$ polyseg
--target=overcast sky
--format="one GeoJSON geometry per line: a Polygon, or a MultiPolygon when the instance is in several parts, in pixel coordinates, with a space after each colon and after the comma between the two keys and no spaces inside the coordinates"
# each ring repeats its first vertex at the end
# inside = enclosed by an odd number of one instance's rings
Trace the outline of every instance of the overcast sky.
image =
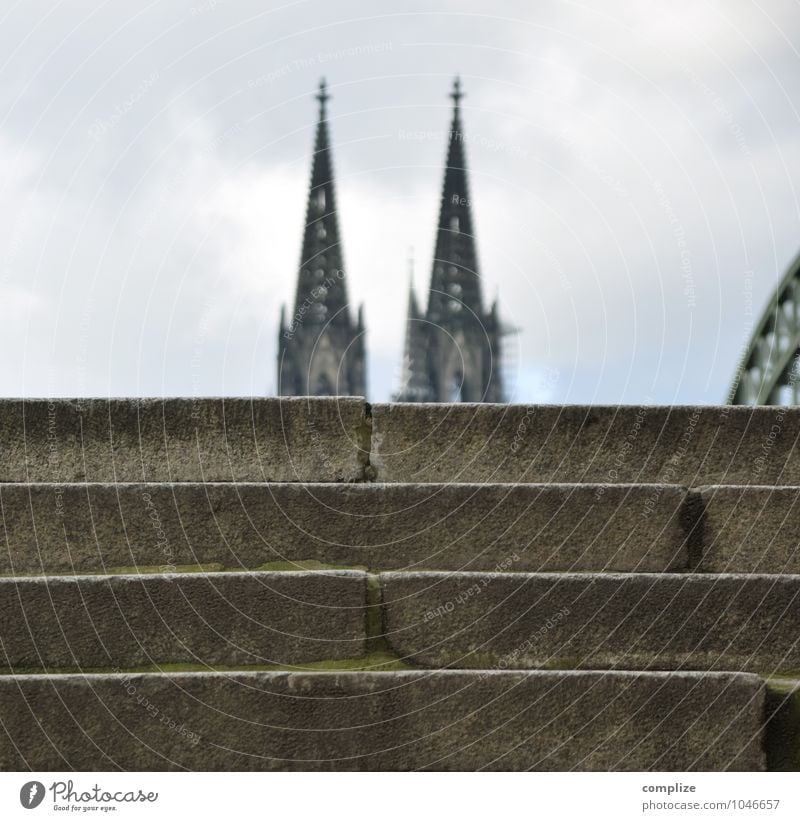
{"type": "Polygon", "coordinates": [[[0,270],[0,392],[4,395],[261,395],[273,392],[280,303],[292,301],[300,249],[319,77],[326,76],[345,259],[351,298],[366,305],[370,399],[385,401],[398,381],[412,246],[418,290],[429,282],[453,75],[460,73],[467,96],[462,103],[480,262],[487,300],[499,295],[502,316],[520,332],[508,340],[505,366],[512,398],[520,402],[703,403],[724,401],[737,361],[767,298],[800,247],[800,128],[800,3],[789,0],[718,2],[475,2],[464,0],[256,2],[252,0],[166,0],[137,4],[88,0],[7,0],[0,11],[0,213],[4,237],[0,270]]]}

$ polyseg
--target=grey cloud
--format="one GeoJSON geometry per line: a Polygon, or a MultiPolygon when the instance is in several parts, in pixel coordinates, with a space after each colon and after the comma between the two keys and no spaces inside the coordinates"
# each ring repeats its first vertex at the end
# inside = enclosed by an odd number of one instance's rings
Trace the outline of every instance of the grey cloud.
{"type": "Polygon", "coordinates": [[[415,246],[417,288],[427,283],[449,116],[448,86],[453,73],[462,73],[468,95],[464,104],[479,248],[488,299],[498,292],[505,317],[522,331],[509,344],[508,364],[518,400],[716,402],[724,398],[742,343],[748,300],[759,310],[798,247],[797,156],[797,7],[788,1],[770,4],[771,21],[755,4],[651,4],[635,14],[621,1],[592,10],[555,3],[366,2],[270,4],[229,0],[169,0],[134,9],[71,0],[55,5],[38,0],[16,7],[0,25],[2,51],[0,216],[7,227],[0,282],[3,317],[0,394],[258,394],[274,388],[274,359],[279,305],[292,299],[314,122],[313,90],[320,75],[328,76],[345,254],[353,300],[367,303],[372,399],[387,399],[402,347],[408,247],[415,246]],[[746,271],[752,271],[752,295],[742,293],[746,271]]]}

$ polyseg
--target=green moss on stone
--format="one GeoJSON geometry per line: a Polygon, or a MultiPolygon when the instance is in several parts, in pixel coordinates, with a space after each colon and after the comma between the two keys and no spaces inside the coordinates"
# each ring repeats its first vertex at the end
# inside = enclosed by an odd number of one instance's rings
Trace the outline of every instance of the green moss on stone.
{"type": "Polygon", "coordinates": [[[370,574],[367,578],[367,597],[365,613],[366,648],[368,653],[383,653],[390,654],[391,650],[385,634],[382,588],[379,576],[370,574]]]}
{"type": "Polygon", "coordinates": [[[0,574],[0,578],[23,578],[28,577],[39,578],[44,576],[53,577],[63,576],[120,575],[148,575],[169,573],[210,573],[224,571],[225,567],[219,563],[170,566],[160,565],[153,566],[141,565],[88,569],[77,568],[73,570],[52,572],[16,574],[0,574]]]}
{"type": "Polygon", "coordinates": [[[0,675],[23,675],[38,674],[59,675],[66,674],[153,673],[224,672],[300,672],[327,671],[332,672],[389,671],[413,669],[397,656],[389,652],[372,652],[359,658],[324,660],[316,661],[301,665],[239,665],[233,666],[219,665],[209,666],[192,663],[167,663],[125,668],[112,667],[60,668],[0,668],[0,675]]]}
{"type": "Polygon", "coordinates": [[[283,561],[269,562],[252,568],[238,567],[227,567],[220,563],[210,563],[172,566],[158,565],[141,565],[85,569],[41,573],[11,574],[0,574],[0,578],[5,577],[19,577],[117,575],[152,575],[168,573],[181,573],[252,572],[258,571],[275,572],[310,571],[354,570],[366,572],[369,568],[359,565],[344,565],[328,564],[314,560],[302,560],[297,562],[283,561]]]}
{"type": "Polygon", "coordinates": [[[293,571],[315,571],[338,570],[356,570],[367,571],[366,567],[354,565],[339,565],[323,563],[316,560],[300,560],[295,562],[285,561],[268,562],[253,568],[253,570],[260,571],[280,572],[293,571]]]}
{"type": "Polygon", "coordinates": [[[773,771],[800,771],[800,677],[779,676],[767,679],[766,702],[766,716],[765,749],[767,760],[767,769],[773,771]]]}

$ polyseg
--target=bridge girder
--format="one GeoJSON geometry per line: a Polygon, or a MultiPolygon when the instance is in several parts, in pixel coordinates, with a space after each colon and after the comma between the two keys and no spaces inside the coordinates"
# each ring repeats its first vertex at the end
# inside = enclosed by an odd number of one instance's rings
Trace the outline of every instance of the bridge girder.
{"type": "Polygon", "coordinates": [[[800,399],[800,254],[789,267],[783,279],[774,292],[753,332],[749,346],[741,360],[733,384],[730,403],[740,405],[799,405],[800,399]]]}

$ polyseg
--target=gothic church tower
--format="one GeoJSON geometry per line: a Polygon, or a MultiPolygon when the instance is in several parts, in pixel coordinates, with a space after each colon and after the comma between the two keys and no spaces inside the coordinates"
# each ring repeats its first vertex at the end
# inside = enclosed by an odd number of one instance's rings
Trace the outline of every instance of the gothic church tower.
{"type": "Polygon", "coordinates": [[[356,323],[352,321],[337,215],[332,158],[327,120],[326,104],[329,98],[323,79],[317,95],[319,112],[301,256],[293,315],[287,320],[284,306],[281,313],[278,347],[278,395],[366,395],[365,335],[363,307],[359,308],[356,323]]]}
{"type": "Polygon", "coordinates": [[[496,302],[489,311],[484,311],[468,181],[460,106],[462,95],[459,82],[456,78],[451,96],[453,100],[453,118],[450,132],[427,309],[424,318],[420,314],[412,288],[410,293],[402,387],[395,397],[395,401],[468,402],[503,402],[503,394],[499,359],[501,334],[496,302]]]}

